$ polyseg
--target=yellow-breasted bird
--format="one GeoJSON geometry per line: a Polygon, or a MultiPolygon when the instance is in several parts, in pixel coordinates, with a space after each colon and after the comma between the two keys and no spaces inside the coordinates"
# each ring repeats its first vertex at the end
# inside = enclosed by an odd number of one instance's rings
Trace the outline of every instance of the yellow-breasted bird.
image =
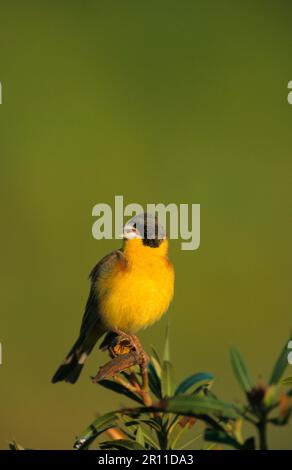
{"type": "Polygon", "coordinates": [[[125,226],[123,236],[124,240],[123,247],[105,256],[93,269],[90,275],[91,285],[90,291],[82,321],[79,337],[52,379],[53,383],[63,380],[70,383],[75,383],[79,377],[85,361],[100,337],[107,332],[112,332],[129,336],[159,320],[166,311],[173,297],[174,285],[174,269],[168,258],[168,242],[165,230],[151,214],[143,213],[132,218],[125,226]]]}

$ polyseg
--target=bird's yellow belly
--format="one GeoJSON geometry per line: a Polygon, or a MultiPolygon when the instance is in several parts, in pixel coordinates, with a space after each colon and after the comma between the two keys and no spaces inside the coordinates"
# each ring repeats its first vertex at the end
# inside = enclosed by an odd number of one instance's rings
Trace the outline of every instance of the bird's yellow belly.
{"type": "Polygon", "coordinates": [[[167,309],[172,298],[174,286],[174,273],[171,265],[164,260],[162,260],[157,263],[144,266],[139,266],[128,270],[118,271],[108,279],[101,279],[97,288],[100,294],[100,314],[104,323],[108,329],[119,329],[128,333],[134,333],[141,329],[145,328],[160,319],[167,309]]]}

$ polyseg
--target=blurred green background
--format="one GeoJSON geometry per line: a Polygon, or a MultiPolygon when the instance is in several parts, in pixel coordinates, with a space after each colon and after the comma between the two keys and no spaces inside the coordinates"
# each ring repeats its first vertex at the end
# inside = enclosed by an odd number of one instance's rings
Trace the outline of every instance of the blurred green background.
{"type": "MultiPolygon", "coordinates": [[[[254,376],[268,374],[273,362],[288,336],[291,320],[291,140],[292,108],[287,102],[287,84],[292,78],[291,45],[292,7],[289,1],[139,1],[6,1],[0,5],[0,79],[3,89],[3,103],[0,107],[1,273],[1,303],[0,338],[3,348],[3,363],[0,367],[0,448],[6,448],[11,438],[30,448],[70,448],[76,435],[94,418],[96,412],[105,412],[121,404],[120,397],[91,384],[89,378],[107,358],[94,351],[77,385],[50,385],[51,376],[76,337],[88,291],[87,275],[95,263],[107,252],[120,246],[118,241],[95,241],[91,235],[92,207],[99,202],[113,203],[115,195],[123,194],[126,202],[201,203],[201,245],[199,251],[180,251],[180,242],[172,241],[170,255],[176,267],[176,294],[168,315],[171,329],[172,358],[179,379],[190,373],[206,370],[216,374],[215,391],[224,399],[240,399],[241,393],[230,370],[228,348],[235,343],[242,352],[254,376]]],[[[152,343],[161,350],[167,317],[140,335],[147,350],[152,343]]],[[[269,436],[273,448],[292,448],[291,429],[275,429],[269,436]]]]}

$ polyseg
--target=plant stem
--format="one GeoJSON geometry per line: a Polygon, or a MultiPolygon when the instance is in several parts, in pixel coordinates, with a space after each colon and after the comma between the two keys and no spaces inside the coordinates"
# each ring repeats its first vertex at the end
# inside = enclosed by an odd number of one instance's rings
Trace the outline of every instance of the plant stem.
{"type": "Polygon", "coordinates": [[[266,416],[263,416],[259,422],[257,428],[258,426],[259,438],[259,446],[260,450],[266,450],[268,449],[267,442],[267,423],[266,416]]]}

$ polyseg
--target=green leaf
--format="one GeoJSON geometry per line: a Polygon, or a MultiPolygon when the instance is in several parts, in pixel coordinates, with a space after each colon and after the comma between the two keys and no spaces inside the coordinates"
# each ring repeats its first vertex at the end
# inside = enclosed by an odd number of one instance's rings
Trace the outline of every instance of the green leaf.
{"type": "Polygon", "coordinates": [[[176,422],[175,425],[168,429],[168,433],[169,448],[172,449],[178,449],[177,444],[181,438],[184,433],[188,430],[187,426],[183,427],[178,425],[178,422],[176,422]],[[174,437],[173,435],[174,433],[174,437]]]}
{"type": "Polygon", "coordinates": [[[23,447],[15,441],[13,441],[9,443],[9,449],[12,450],[25,450],[24,447],[23,447]]]}
{"type": "Polygon", "coordinates": [[[284,373],[286,368],[288,365],[288,361],[287,356],[288,358],[288,352],[287,345],[289,341],[291,339],[290,337],[287,343],[286,343],[279,356],[276,362],[270,378],[269,384],[277,384],[280,380],[284,373]]]}
{"type": "Polygon", "coordinates": [[[141,445],[144,449],[145,446],[145,443],[143,431],[141,426],[139,425],[138,425],[136,433],[136,439],[135,439],[137,443],[141,445]]]}
{"type": "Polygon", "coordinates": [[[158,445],[155,441],[151,434],[151,430],[153,430],[157,433],[161,432],[161,428],[157,422],[153,419],[141,419],[137,420],[133,420],[129,421],[126,425],[134,426],[138,426],[143,424],[146,426],[142,428],[143,432],[144,440],[149,444],[155,449],[159,449],[158,445]],[[149,426],[150,430],[147,430],[149,426]]]}
{"type": "Polygon", "coordinates": [[[154,346],[151,345],[152,357],[155,361],[160,367],[161,369],[161,362],[160,357],[157,351],[154,347],[154,346]]]}
{"type": "Polygon", "coordinates": [[[148,426],[154,430],[158,432],[161,432],[161,427],[158,422],[154,419],[150,419],[141,419],[137,420],[133,419],[130,421],[127,422],[131,425],[135,425],[144,424],[148,426]]]}
{"type": "Polygon", "coordinates": [[[107,441],[100,443],[100,448],[103,449],[108,449],[129,450],[145,450],[145,447],[135,441],[123,439],[119,440],[107,441]]]}
{"type": "Polygon", "coordinates": [[[272,407],[277,404],[278,399],[279,385],[270,385],[267,389],[264,396],[264,404],[266,408],[268,408],[272,407]]]}
{"type": "Polygon", "coordinates": [[[209,444],[204,446],[202,450],[208,451],[215,450],[217,446],[217,444],[215,443],[211,443],[209,444]]]}
{"type": "Polygon", "coordinates": [[[241,355],[237,349],[233,347],[232,347],[230,351],[231,357],[231,363],[233,371],[238,381],[245,392],[249,392],[253,387],[249,374],[243,360],[241,355]]]}
{"type": "Polygon", "coordinates": [[[166,362],[164,361],[170,362],[170,349],[169,332],[169,324],[168,324],[166,329],[165,342],[164,348],[163,361],[166,362]]]}
{"type": "Polygon", "coordinates": [[[113,381],[105,379],[98,382],[99,384],[100,385],[115,392],[123,395],[135,401],[140,404],[143,404],[143,400],[139,396],[135,394],[130,391],[125,387],[123,385],[113,381]]]}
{"type": "Polygon", "coordinates": [[[161,388],[162,396],[164,397],[168,397],[172,396],[173,392],[172,373],[173,373],[172,368],[172,366],[170,362],[170,357],[169,334],[169,326],[168,324],[166,330],[165,343],[163,359],[161,374],[161,388]]]}
{"type": "Polygon", "coordinates": [[[193,416],[204,421],[208,422],[210,421],[209,417],[217,417],[223,420],[236,419],[240,418],[239,413],[234,405],[221,401],[211,396],[207,396],[203,397],[195,395],[178,395],[169,399],[165,399],[156,405],[154,405],[147,407],[140,407],[129,409],[124,409],[123,414],[136,417],[148,413],[148,414],[160,412],[177,414],[189,416],[193,416]]]}
{"type": "Polygon", "coordinates": [[[292,384],[292,376],[281,380],[281,384],[287,386],[291,386],[292,384]]]}
{"type": "MultiPolygon", "coordinates": [[[[156,450],[160,450],[160,448],[158,444],[153,437],[149,431],[148,433],[148,430],[143,429],[143,433],[145,441],[148,445],[148,447],[150,446],[151,448],[156,450]]],[[[146,445],[145,446],[146,448],[146,445]]]]}
{"type": "Polygon", "coordinates": [[[162,367],[161,382],[161,386],[162,396],[165,397],[171,397],[173,393],[173,377],[172,379],[173,371],[172,366],[170,362],[164,359],[162,367]]]}
{"type": "Polygon", "coordinates": [[[206,428],[205,433],[204,432],[204,437],[206,441],[224,444],[234,447],[236,449],[241,449],[242,445],[235,439],[223,430],[206,428]]]}
{"type": "Polygon", "coordinates": [[[150,362],[155,370],[156,373],[159,378],[161,377],[161,371],[162,367],[160,363],[159,364],[154,356],[150,356],[150,362]]]}
{"type": "Polygon", "coordinates": [[[150,389],[155,396],[159,399],[163,398],[162,397],[161,388],[161,382],[154,367],[152,363],[150,362],[148,365],[148,369],[149,385],[150,389]]]}
{"type": "Polygon", "coordinates": [[[234,406],[232,405],[216,399],[212,397],[199,397],[195,395],[178,395],[162,403],[163,410],[168,412],[190,416],[201,417],[204,415],[210,416],[215,416],[228,419],[235,419],[239,416],[234,406]]]}
{"type": "Polygon", "coordinates": [[[202,382],[210,383],[213,379],[214,381],[214,377],[212,374],[201,372],[203,373],[198,373],[190,376],[183,381],[181,383],[177,388],[175,392],[175,395],[181,394],[186,392],[188,390],[194,385],[198,384],[202,382]]]}
{"type": "Polygon", "coordinates": [[[203,434],[201,433],[199,434],[176,449],[178,450],[182,450],[187,448],[196,441],[202,438],[203,434]]]}
{"type": "Polygon", "coordinates": [[[108,429],[115,426],[116,422],[118,418],[118,412],[111,412],[102,416],[97,419],[77,437],[73,447],[77,450],[87,449],[89,446],[97,437],[108,429]]]}

